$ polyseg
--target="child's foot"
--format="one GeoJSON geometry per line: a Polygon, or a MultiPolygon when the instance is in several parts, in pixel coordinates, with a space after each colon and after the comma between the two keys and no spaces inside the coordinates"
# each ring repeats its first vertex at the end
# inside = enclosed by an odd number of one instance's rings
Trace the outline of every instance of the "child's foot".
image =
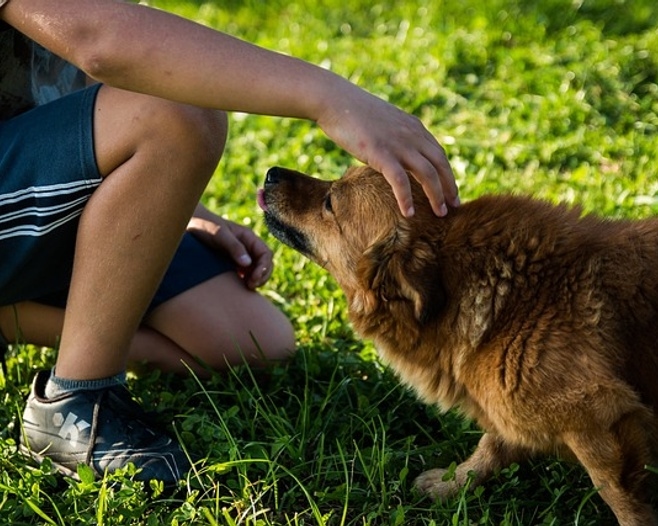
{"type": "Polygon", "coordinates": [[[40,462],[46,457],[50,458],[54,466],[64,474],[77,478],[77,465],[84,464],[90,466],[99,477],[132,463],[140,470],[135,478],[141,480],[157,479],[168,485],[176,484],[185,474],[190,467],[187,457],[179,445],[164,433],[155,429],[143,409],[133,400],[125,386],[115,386],[104,389],[72,392],[50,399],[45,398],[44,390],[50,371],[42,371],[35,376],[24,414],[20,449],[40,462]]]}

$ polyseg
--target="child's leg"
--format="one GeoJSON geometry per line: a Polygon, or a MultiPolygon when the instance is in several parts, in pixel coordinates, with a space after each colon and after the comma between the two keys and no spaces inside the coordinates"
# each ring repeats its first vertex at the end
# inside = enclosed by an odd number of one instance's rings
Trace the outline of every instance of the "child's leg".
{"type": "Polygon", "coordinates": [[[21,449],[39,460],[46,454],[60,470],[74,475],[79,462],[88,464],[100,475],[134,461],[143,479],[158,478],[169,484],[178,480],[190,464],[178,444],[152,427],[146,414],[133,402],[121,384],[132,341],[200,197],[222,153],[226,134],[226,118],[223,114],[111,88],[102,87],[78,92],[10,120],[0,130],[8,140],[2,145],[14,153],[4,158],[8,176],[1,204],[5,205],[0,234],[5,247],[18,246],[0,269],[2,304],[13,304],[52,293],[71,281],[54,376],[44,371],[36,376],[23,418],[21,449]],[[81,190],[74,200],[61,201],[71,195],[70,188],[81,190]],[[40,206],[29,205],[33,193],[40,206]],[[62,136],[52,131],[59,122],[62,136]]]}
{"type": "MultiPolygon", "coordinates": [[[[294,351],[295,343],[292,326],[283,313],[261,295],[246,288],[235,272],[227,272],[204,282],[191,289],[180,294],[155,309],[147,318],[145,324],[175,343],[189,355],[199,358],[213,369],[220,370],[231,364],[247,362],[251,364],[262,364],[287,358],[294,351]]],[[[156,353],[139,346],[133,346],[131,359],[144,359],[148,362],[158,362],[156,353]]],[[[171,363],[175,372],[184,372],[184,365],[171,363]]]]}
{"type": "Polygon", "coordinates": [[[221,155],[226,133],[226,123],[218,114],[149,97],[104,87],[99,92],[95,110],[94,131],[97,164],[104,181],[91,197],[83,212],[79,225],[73,274],[56,366],[58,377],[74,379],[91,379],[111,376],[125,369],[130,343],[172,256],[199,198],[221,155]]]}
{"type": "MultiPolygon", "coordinates": [[[[271,303],[261,295],[246,288],[234,272],[226,272],[203,282],[167,301],[153,310],[131,341],[128,362],[133,365],[147,364],[164,371],[185,374],[189,372],[188,367],[197,374],[203,376],[207,369],[198,365],[196,358],[218,371],[230,364],[248,363],[258,365],[287,358],[295,347],[294,333],[289,320],[271,303]]],[[[16,340],[56,348],[60,339],[64,318],[64,309],[35,302],[23,302],[12,306],[0,307],[0,332],[11,342],[16,340]]]]}

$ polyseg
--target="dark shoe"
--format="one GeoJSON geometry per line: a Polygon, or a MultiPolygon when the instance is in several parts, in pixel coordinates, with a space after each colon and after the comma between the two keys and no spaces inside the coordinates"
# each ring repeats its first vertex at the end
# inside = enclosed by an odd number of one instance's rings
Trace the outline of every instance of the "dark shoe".
{"type": "Polygon", "coordinates": [[[156,430],[143,410],[132,398],[124,386],[115,386],[100,390],[72,392],[52,399],[45,399],[44,392],[50,371],[42,371],[36,375],[23,417],[23,435],[21,439],[20,449],[40,462],[46,457],[50,458],[57,469],[67,475],[77,478],[77,465],[84,464],[90,466],[99,477],[132,463],[140,470],[134,478],[145,481],[156,479],[170,485],[177,483],[185,474],[190,467],[187,457],[178,444],[162,432],[156,430]]]}

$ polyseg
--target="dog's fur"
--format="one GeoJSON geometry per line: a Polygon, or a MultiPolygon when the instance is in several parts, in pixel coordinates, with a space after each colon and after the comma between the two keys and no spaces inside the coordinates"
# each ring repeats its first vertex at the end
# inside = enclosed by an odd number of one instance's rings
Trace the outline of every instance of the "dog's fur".
{"type": "Polygon", "coordinates": [[[514,196],[483,197],[452,210],[445,219],[434,216],[418,184],[412,184],[416,213],[411,219],[403,218],[385,179],[371,168],[351,168],[344,177],[331,183],[278,167],[269,171],[260,200],[268,227],[275,236],[329,270],[348,298],[350,319],[359,334],[374,341],[382,357],[424,401],[447,409],[457,407],[486,430],[474,454],[457,468],[455,480],[443,481],[445,469],[425,471],[416,481],[417,488],[437,499],[455,494],[473,471],[477,485],[498,469],[538,453],[558,453],[580,461],[622,526],[658,524],[647,495],[647,469],[658,449],[658,220],[616,221],[581,215],[579,210],[514,196]]]}

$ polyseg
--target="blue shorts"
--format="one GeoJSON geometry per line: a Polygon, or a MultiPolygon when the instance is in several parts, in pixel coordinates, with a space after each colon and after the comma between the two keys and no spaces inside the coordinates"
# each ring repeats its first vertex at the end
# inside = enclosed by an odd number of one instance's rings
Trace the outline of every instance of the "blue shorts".
{"type": "MultiPolygon", "coordinates": [[[[99,85],[78,91],[0,123],[0,306],[28,300],[64,307],[70,283],[78,222],[86,202],[102,182],[95,160],[93,137],[93,110],[99,85]]],[[[229,258],[210,249],[189,233],[184,236],[171,264],[151,304],[152,308],[212,277],[236,268],[229,258]]]]}

